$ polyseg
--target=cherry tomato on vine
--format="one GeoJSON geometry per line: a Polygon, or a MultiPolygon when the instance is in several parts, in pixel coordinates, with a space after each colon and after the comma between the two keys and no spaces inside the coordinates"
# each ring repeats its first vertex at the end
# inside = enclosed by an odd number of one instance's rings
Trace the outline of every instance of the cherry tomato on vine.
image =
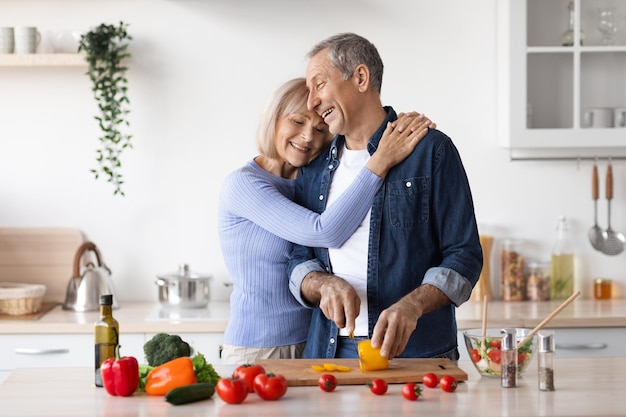
{"type": "Polygon", "coordinates": [[[234,371],[232,376],[235,378],[239,378],[245,381],[248,389],[248,393],[254,392],[254,378],[259,374],[265,373],[265,369],[261,365],[255,364],[245,364],[237,367],[234,371]]]}
{"type": "Polygon", "coordinates": [[[318,384],[321,389],[326,392],[333,392],[337,385],[337,380],[335,376],[330,374],[322,374],[318,380],[318,384]]]}
{"type": "Polygon", "coordinates": [[[221,378],[216,385],[216,391],[222,400],[230,404],[238,404],[244,401],[248,394],[248,389],[244,380],[239,378],[221,378]]]}
{"type": "Polygon", "coordinates": [[[416,401],[418,399],[421,394],[421,389],[419,385],[415,383],[406,383],[403,387],[401,392],[403,397],[408,400],[412,401],[416,401]]]}
{"type": "Polygon", "coordinates": [[[387,392],[388,386],[385,380],[381,379],[374,379],[367,385],[369,385],[371,392],[377,395],[383,395],[387,392]]]}
{"type": "Polygon", "coordinates": [[[424,375],[422,379],[422,383],[427,387],[431,388],[435,388],[439,383],[439,379],[436,374],[432,373],[428,373],[424,375]]]}
{"type": "Polygon", "coordinates": [[[453,377],[449,375],[445,375],[441,377],[440,381],[440,385],[442,389],[446,392],[454,392],[456,389],[458,384],[456,379],[453,377]]]}
{"type": "Polygon", "coordinates": [[[254,382],[254,390],[262,399],[271,401],[280,399],[286,392],[288,387],[288,383],[284,376],[277,374],[269,373],[267,374],[260,374],[255,377],[254,382]]]}

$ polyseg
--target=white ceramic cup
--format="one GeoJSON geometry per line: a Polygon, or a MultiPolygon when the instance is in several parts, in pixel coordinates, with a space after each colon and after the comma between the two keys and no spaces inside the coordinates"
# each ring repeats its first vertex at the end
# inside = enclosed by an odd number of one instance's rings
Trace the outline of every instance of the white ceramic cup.
{"type": "Polygon", "coordinates": [[[0,54],[10,54],[14,52],[14,27],[0,27],[0,54]]]}
{"type": "Polygon", "coordinates": [[[21,26],[15,28],[15,54],[34,54],[41,40],[41,36],[36,27],[21,26]]]}
{"type": "Polygon", "coordinates": [[[597,128],[613,128],[613,123],[614,109],[610,108],[592,108],[584,114],[584,120],[586,127],[597,128]]]}
{"type": "Polygon", "coordinates": [[[626,128],[626,108],[615,108],[614,111],[614,127],[617,128],[626,128]]]}

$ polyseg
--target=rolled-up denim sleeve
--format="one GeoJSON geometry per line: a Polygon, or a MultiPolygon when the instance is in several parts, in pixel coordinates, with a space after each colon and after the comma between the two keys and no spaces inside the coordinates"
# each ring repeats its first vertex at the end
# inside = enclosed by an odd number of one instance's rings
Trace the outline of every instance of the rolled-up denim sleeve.
{"type": "Polygon", "coordinates": [[[428,269],[424,277],[422,284],[430,284],[441,290],[451,301],[457,307],[469,300],[472,290],[472,285],[468,279],[452,269],[440,267],[435,267],[428,269]]]}
{"type": "Polygon", "coordinates": [[[289,287],[292,294],[301,305],[310,308],[316,307],[306,302],[302,296],[301,289],[302,282],[308,273],[316,271],[320,272],[324,272],[325,270],[322,264],[317,259],[312,259],[293,266],[289,280],[289,287]]]}

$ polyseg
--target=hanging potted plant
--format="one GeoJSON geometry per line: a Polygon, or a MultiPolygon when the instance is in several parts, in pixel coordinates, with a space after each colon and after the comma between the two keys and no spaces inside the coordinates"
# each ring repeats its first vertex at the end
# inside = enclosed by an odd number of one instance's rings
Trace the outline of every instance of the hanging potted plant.
{"type": "Polygon", "coordinates": [[[131,140],[132,136],[124,130],[130,125],[127,119],[130,104],[127,94],[128,82],[126,78],[126,72],[128,68],[123,65],[123,61],[132,55],[127,51],[129,43],[132,38],[128,33],[126,24],[120,22],[118,26],[102,24],[81,36],[78,52],[85,52],[85,58],[89,66],[87,74],[92,82],[92,90],[100,112],[95,118],[98,122],[102,133],[99,138],[100,144],[97,150],[97,159],[98,167],[91,170],[97,180],[102,175],[115,187],[114,194],[125,195],[121,188],[124,182],[121,172],[121,156],[124,149],[132,147],[131,140]]]}

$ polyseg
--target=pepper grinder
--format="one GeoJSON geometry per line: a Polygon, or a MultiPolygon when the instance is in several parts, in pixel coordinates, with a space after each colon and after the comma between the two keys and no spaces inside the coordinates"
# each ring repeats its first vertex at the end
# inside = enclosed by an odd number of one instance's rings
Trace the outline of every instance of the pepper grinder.
{"type": "Polygon", "coordinates": [[[518,373],[517,372],[517,348],[515,334],[515,329],[502,329],[501,332],[503,335],[501,343],[501,386],[504,388],[511,388],[517,386],[518,373]]]}
{"type": "Polygon", "coordinates": [[[553,332],[544,332],[539,334],[538,364],[539,370],[539,378],[538,386],[540,391],[555,391],[554,380],[554,369],[555,347],[554,336],[553,332]]]}

